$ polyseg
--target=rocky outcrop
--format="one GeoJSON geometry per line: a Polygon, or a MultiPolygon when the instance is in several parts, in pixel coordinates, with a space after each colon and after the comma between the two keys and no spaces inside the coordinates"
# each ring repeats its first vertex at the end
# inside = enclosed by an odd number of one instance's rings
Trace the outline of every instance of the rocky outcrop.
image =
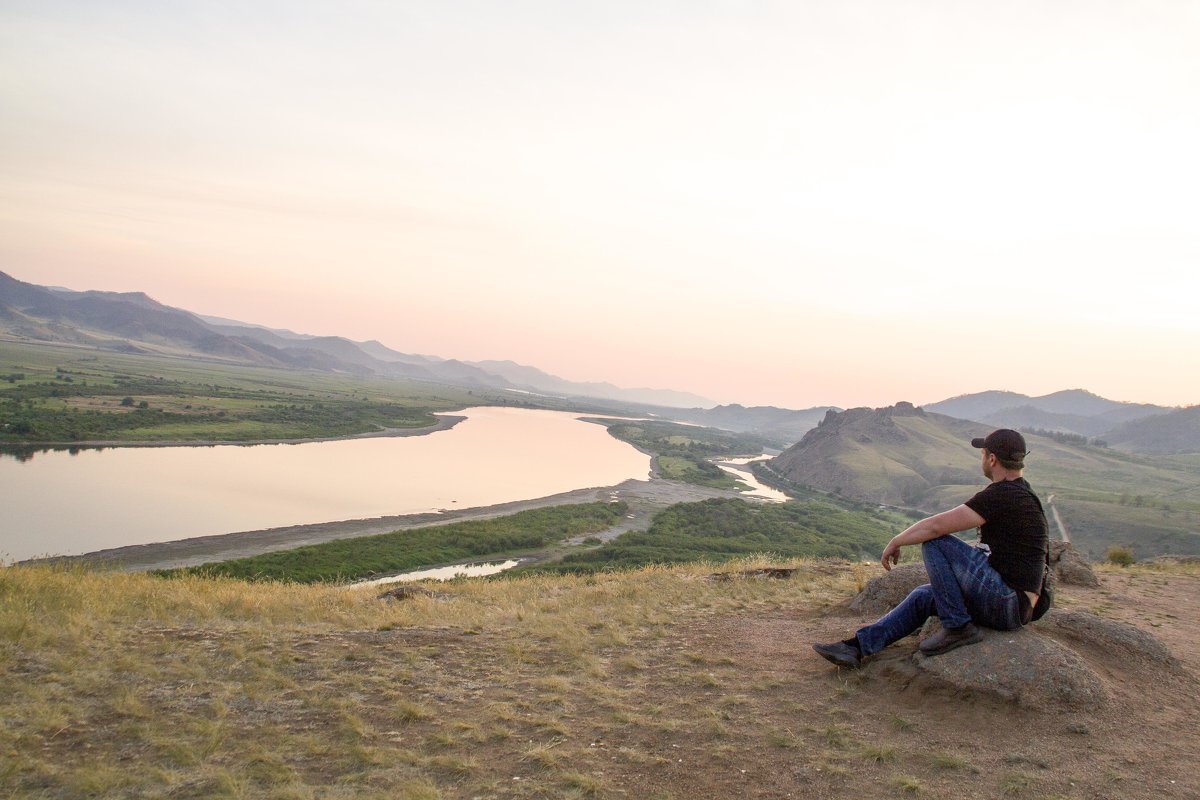
{"type": "Polygon", "coordinates": [[[929,582],[924,564],[918,562],[898,565],[891,570],[870,580],[861,592],[848,603],[847,609],[868,616],[881,616],[896,606],[916,587],[929,582]]]}
{"type": "Polygon", "coordinates": [[[1106,657],[1115,658],[1127,664],[1137,664],[1154,669],[1165,669],[1176,672],[1181,670],[1181,664],[1164,643],[1149,633],[1129,624],[1101,617],[1093,613],[1082,611],[1054,611],[1036,626],[1037,630],[1054,635],[1073,645],[1095,649],[1106,657]]]}
{"type": "MultiPolygon", "coordinates": [[[[1099,676],[1079,654],[1030,627],[1011,631],[998,631],[983,629],[984,641],[935,656],[926,656],[918,652],[911,657],[917,670],[933,682],[958,693],[987,696],[1032,708],[1065,708],[1075,710],[1094,710],[1109,702],[1110,696],[1099,676]]],[[[922,633],[921,639],[940,628],[935,619],[931,619],[922,633]]]]}
{"type": "Polygon", "coordinates": [[[1093,587],[1098,587],[1100,582],[1084,556],[1072,548],[1069,542],[1050,542],[1049,560],[1057,582],[1066,585],[1093,587]]]}

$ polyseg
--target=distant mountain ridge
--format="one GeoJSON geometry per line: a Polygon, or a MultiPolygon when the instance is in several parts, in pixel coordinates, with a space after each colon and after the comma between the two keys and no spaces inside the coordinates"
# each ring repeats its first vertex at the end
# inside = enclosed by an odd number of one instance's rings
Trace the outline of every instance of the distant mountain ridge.
{"type": "Polygon", "coordinates": [[[927,411],[983,423],[992,427],[1006,427],[1026,431],[1035,429],[1076,434],[1090,438],[1098,438],[1131,452],[1172,452],[1165,449],[1170,443],[1160,434],[1138,435],[1141,430],[1174,430],[1181,438],[1177,438],[1177,451],[1198,449],[1194,441],[1200,441],[1200,429],[1192,425],[1190,416],[1178,414],[1182,410],[1151,404],[1112,401],[1082,389],[1071,389],[1036,397],[1007,391],[989,391],[960,396],[922,406],[927,411]],[[1146,420],[1156,416],[1170,417],[1172,421],[1163,423],[1157,428],[1123,427],[1128,424],[1146,420]]]}
{"type": "Polygon", "coordinates": [[[515,386],[523,386],[536,391],[554,394],[570,394],[651,405],[674,407],[685,407],[699,405],[711,405],[711,401],[697,395],[679,391],[645,388],[622,388],[606,382],[572,382],[544,372],[539,369],[509,361],[488,360],[477,362],[464,362],[505,379],[515,386]]]}
{"type": "Polygon", "coordinates": [[[142,292],[125,293],[75,290],[37,286],[0,272],[0,333],[40,341],[68,342],[125,352],[141,352],[204,357],[252,365],[398,377],[464,386],[609,400],[666,407],[712,405],[707,399],[690,393],[653,389],[625,389],[606,383],[576,383],[512,362],[470,362],[397,352],[376,341],[356,342],[342,337],[309,335],[216,317],[207,317],[159,303],[142,292]]]}

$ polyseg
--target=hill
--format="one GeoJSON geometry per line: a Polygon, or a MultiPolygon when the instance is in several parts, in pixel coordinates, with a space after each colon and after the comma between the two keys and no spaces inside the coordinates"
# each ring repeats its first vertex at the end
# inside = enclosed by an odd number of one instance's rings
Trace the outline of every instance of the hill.
{"type": "MultiPolygon", "coordinates": [[[[167,581],[144,575],[17,567],[0,570],[0,747],[4,793],[9,797],[490,798],[916,797],[940,800],[974,797],[1182,799],[1200,794],[1192,757],[1200,748],[1194,682],[1172,672],[1126,681],[1122,663],[1102,653],[1113,701],[1093,711],[1030,708],[939,688],[904,672],[916,644],[907,639],[857,673],[840,672],[808,649],[810,642],[837,639],[865,621],[844,604],[878,568],[838,561],[754,561],[724,566],[725,580],[707,580],[714,567],[703,564],[576,577],[542,575],[430,585],[407,601],[376,599],[377,590],[194,578],[167,581]],[[738,572],[770,564],[796,570],[783,581],[742,576],[738,572]]],[[[1200,668],[1200,577],[1193,566],[1101,568],[1099,588],[1062,587],[1058,601],[1064,609],[1095,612],[1153,632],[1193,676],[1200,668]]]]}
{"type": "Polygon", "coordinates": [[[919,506],[931,489],[938,486],[982,483],[977,464],[979,452],[970,447],[970,438],[987,434],[986,426],[924,411],[904,402],[881,409],[856,408],[841,412],[828,412],[822,422],[802,439],[770,462],[773,468],[791,481],[855,499],[882,504],[919,506]]]}
{"type": "MultiPolygon", "coordinates": [[[[970,446],[970,439],[987,433],[990,426],[949,417],[901,403],[888,408],[830,412],[821,424],[767,465],[784,481],[867,502],[917,508],[927,512],[941,511],[963,501],[986,483],[979,469],[979,451],[970,446]]],[[[1026,475],[1045,502],[1054,496],[1054,504],[1074,544],[1093,558],[1101,558],[1110,545],[1131,546],[1141,559],[1168,553],[1200,554],[1200,458],[1192,456],[1160,457],[1131,455],[1099,447],[1061,442],[1047,436],[1027,435],[1030,451],[1026,475]]]]}
{"type": "Polygon", "coordinates": [[[1106,439],[1112,446],[1137,452],[1150,453],[1200,453],[1200,405],[1183,408],[1172,412],[1126,422],[1105,434],[1106,439]]]}

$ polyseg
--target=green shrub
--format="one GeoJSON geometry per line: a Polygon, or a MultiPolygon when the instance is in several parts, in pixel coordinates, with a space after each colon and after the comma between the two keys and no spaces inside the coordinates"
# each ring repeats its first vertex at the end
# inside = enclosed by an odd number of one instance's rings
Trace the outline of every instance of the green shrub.
{"type": "Polygon", "coordinates": [[[1106,551],[1105,559],[1108,563],[1123,567],[1127,567],[1131,565],[1135,562],[1135,558],[1131,549],[1123,546],[1112,546],[1106,551]]]}

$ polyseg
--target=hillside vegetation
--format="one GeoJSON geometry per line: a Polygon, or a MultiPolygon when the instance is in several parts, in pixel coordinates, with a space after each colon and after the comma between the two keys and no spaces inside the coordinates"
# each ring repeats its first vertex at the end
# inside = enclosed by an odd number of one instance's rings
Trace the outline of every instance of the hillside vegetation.
{"type": "Polygon", "coordinates": [[[168,576],[196,575],[225,576],[256,580],[275,580],[302,583],[354,581],[439,564],[478,558],[515,556],[571,537],[605,530],[620,520],[629,507],[623,502],[603,503],[592,503],[538,508],[492,519],[462,521],[375,535],[349,538],[243,558],[157,573],[168,576]]]}
{"type": "Polygon", "coordinates": [[[163,356],[110,353],[62,345],[0,342],[0,443],[11,444],[99,440],[144,441],[243,441],[338,436],[378,431],[382,428],[424,427],[438,422],[432,413],[474,405],[527,405],[519,396],[486,390],[473,391],[433,383],[203,362],[163,356]]]}
{"type": "Polygon", "coordinates": [[[700,502],[676,504],[657,514],[648,530],[627,532],[598,548],[568,553],[562,560],[530,568],[543,571],[583,573],[698,561],[717,562],[766,552],[784,558],[838,557],[848,559],[875,558],[896,530],[896,516],[878,512],[871,514],[843,510],[827,502],[815,501],[771,504],[733,499],[713,499],[700,502]]]}

